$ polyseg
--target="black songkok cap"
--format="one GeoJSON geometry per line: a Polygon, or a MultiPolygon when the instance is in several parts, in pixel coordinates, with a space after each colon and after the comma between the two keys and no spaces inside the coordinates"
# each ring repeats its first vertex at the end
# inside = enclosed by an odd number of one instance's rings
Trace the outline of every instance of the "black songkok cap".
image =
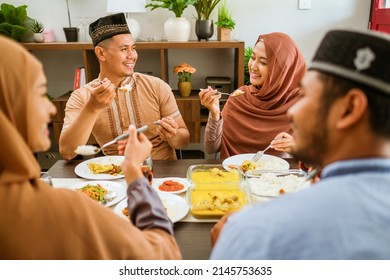
{"type": "Polygon", "coordinates": [[[390,35],[372,31],[356,31],[334,30],[327,33],[318,48],[311,63],[308,68],[310,70],[317,70],[352,80],[379,90],[390,95],[390,35]]]}
{"type": "Polygon", "coordinates": [[[99,19],[93,22],[89,26],[89,34],[92,39],[94,47],[99,43],[104,40],[120,34],[131,34],[126,21],[125,15],[122,13],[114,14],[99,18],[99,19]]]}

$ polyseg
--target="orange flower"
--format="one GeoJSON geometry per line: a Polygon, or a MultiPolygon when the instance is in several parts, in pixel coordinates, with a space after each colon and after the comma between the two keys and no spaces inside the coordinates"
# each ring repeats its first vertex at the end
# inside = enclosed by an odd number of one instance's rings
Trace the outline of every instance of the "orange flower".
{"type": "Polygon", "coordinates": [[[190,65],[186,63],[183,63],[174,67],[174,73],[177,73],[179,78],[179,80],[180,82],[185,81],[190,81],[191,79],[191,74],[195,73],[196,72],[196,68],[195,68],[190,65]]]}

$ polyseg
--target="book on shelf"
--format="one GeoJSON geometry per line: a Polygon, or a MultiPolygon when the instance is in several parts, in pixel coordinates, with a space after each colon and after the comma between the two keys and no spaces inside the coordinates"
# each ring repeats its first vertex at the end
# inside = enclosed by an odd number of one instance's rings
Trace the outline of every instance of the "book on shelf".
{"type": "Polygon", "coordinates": [[[84,85],[85,85],[86,81],[85,74],[85,68],[83,67],[79,67],[75,69],[74,84],[73,90],[75,90],[79,88],[84,85]]]}

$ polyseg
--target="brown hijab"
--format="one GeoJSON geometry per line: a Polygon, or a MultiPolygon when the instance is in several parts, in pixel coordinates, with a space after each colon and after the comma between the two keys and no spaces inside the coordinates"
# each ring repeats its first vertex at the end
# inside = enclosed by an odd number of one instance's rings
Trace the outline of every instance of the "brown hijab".
{"type": "Polygon", "coordinates": [[[36,112],[30,102],[31,89],[39,74],[43,71],[40,63],[20,45],[0,35],[0,198],[0,259],[173,259],[181,257],[178,247],[173,237],[165,231],[160,229],[151,229],[142,231],[129,222],[83,195],[70,190],[52,188],[39,180],[40,167],[28,145],[35,135],[29,128],[29,117],[36,112]]]}
{"type": "MultiPolygon", "coordinates": [[[[291,38],[287,35],[282,33],[272,33],[264,35],[260,35],[256,43],[263,39],[265,46],[269,71],[268,76],[261,88],[257,88],[253,86],[242,86],[239,89],[245,92],[243,95],[229,97],[222,112],[223,124],[223,129],[221,145],[221,158],[226,158],[236,154],[249,153],[253,153],[263,149],[268,146],[272,139],[280,132],[289,132],[291,128],[286,114],[288,109],[297,101],[299,89],[298,84],[303,77],[305,72],[305,61],[303,56],[298,48],[291,38]]],[[[271,154],[276,152],[270,151],[271,154]]]]}

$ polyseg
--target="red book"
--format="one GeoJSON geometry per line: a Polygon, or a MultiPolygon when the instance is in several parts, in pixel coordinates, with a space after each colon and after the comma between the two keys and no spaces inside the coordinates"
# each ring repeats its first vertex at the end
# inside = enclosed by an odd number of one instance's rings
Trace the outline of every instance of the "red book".
{"type": "Polygon", "coordinates": [[[80,86],[80,68],[76,68],[75,71],[74,83],[74,87],[73,90],[75,90],[79,88],[80,86]]]}

